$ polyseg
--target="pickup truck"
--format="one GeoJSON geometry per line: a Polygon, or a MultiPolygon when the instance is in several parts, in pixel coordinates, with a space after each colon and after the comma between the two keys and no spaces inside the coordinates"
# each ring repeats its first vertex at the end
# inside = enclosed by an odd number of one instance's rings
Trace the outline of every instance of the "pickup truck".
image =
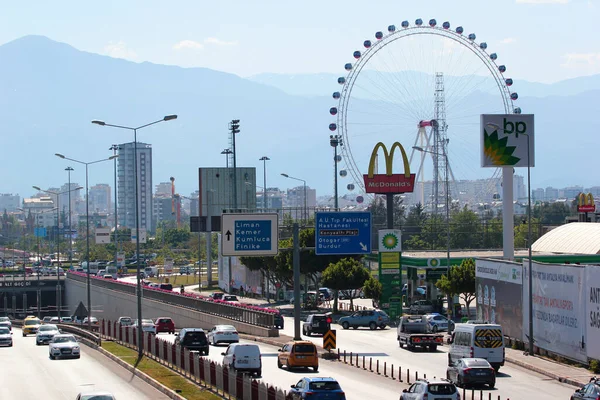
{"type": "Polygon", "coordinates": [[[401,348],[406,345],[408,349],[414,349],[416,346],[431,351],[436,351],[438,345],[443,345],[443,335],[429,332],[428,322],[425,316],[418,315],[403,315],[397,329],[397,339],[401,348]]]}

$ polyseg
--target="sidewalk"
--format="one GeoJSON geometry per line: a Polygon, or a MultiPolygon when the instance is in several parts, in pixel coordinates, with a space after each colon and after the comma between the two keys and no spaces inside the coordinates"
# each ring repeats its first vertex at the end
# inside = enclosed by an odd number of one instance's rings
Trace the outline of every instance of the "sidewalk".
{"type": "Polygon", "coordinates": [[[538,356],[525,356],[522,351],[505,348],[505,361],[546,376],[555,380],[577,387],[581,387],[588,383],[590,379],[596,375],[586,369],[559,363],[550,359],[538,356]]]}

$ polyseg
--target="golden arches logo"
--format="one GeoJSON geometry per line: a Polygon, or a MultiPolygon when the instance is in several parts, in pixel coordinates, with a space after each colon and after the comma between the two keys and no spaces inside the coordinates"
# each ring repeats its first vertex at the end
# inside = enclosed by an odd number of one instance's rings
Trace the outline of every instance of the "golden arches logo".
{"type": "Polygon", "coordinates": [[[387,194],[393,194],[413,192],[414,188],[415,174],[411,174],[409,161],[403,146],[398,142],[394,142],[389,152],[387,148],[382,142],[378,142],[373,149],[370,159],[368,172],[364,177],[365,189],[366,193],[387,194]],[[403,160],[404,170],[404,174],[393,174],[393,159],[396,148],[400,150],[403,160]],[[375,167],[377,155],[380,148],[382,148],[385,165],[385,174],[375,174],[375,167]]]}
{"type": "Polygon", "coordinates": [[[593,196],[591,193],[580,193],[578,196],[578,212],[594,212],[595,210],[595,204],[593,196]]]}
{"type": "Polygon", "coordinates": [[[386,176],[392,176],[393,158],[394,152],[397,146],[402,154],[403,161],[404,167],[404,174],[406,178],[410,178],[410,165],[405,151],[402,145],[398,142],[394,142],[390,149],[389,154],[386,146],[382,142],[378,142],[374,148],[371,155],[370,160],[368,172],[368,177],[373,179],[374,173],[375,161],[380,147],[383,151],[386,169],[386,176]]]}

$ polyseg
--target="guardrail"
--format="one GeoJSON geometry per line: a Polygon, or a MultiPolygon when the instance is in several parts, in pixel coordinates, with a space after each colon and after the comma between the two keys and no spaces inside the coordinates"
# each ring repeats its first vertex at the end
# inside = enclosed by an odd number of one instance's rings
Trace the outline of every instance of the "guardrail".
{"type": "MultiPolygon", "coordinates": [[[[94,346],[101,346],[101,336],[87,330],[71,324],[59,323],[61,324],[54,324],[63,332],[70,333],[78,336],[90,342],[94,346]]],[[[10,321],[14,327],[22,327],[24,320],[14,319],[10,321]]],[[[99,330],[99,326],[95,327],[99,330]]]]}
{"type": "MultiPolygon", "coordinates": [[[[258,310],[259,307],[247,306],[239,306],[223,303],[214,302],[205,297],[189,293],[182,294],[174,292],[151,288],[144,286],[142,290],[144,298],[150,299],[186,308],[248,324],[269,328],[274,327],[274,313],[266,310],[258,310]]],[[[92,285],[136,295],[136,285],[95,277],[91,277],[91,283],[92,285]]],[[[76,273],[68,273],[67,278],[86,283],[87,279],[86,274],[76,273]]]]}
{"type": "MultiPolygon", "coordinates": [[[[274,387],[266,383],[255,380],[246,375],[242,375],[224,365],[201,356],[195,351],[191,351],[162,339],[151,333],[143,332],[144,355],[158,362],[186,378],[199,385],[211,388],[224,398],[229,398],[249,400],[284,400],[289,399],[288,393],[279,388],[274,387]]],[[[135,328],[121,326],[115,322],[103,320],[101,324],[101,333],[105,340],[111,340],[122,345],[133,349],[137,348],[137,336],[135,328]]]]}

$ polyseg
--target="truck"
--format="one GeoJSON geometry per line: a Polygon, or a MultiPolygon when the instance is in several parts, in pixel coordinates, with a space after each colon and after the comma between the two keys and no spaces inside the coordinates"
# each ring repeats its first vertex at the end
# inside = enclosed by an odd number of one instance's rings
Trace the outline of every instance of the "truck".
{"type": "Polygon", "coordinates": [[[425,316],[419,315],[403,315],[397,328],[397,339],[399,343],[399,347],[403,348],[406,344],[407,348],[413,350],[416,346],[433,352],[437,350],[437,345],[443,345],[443,334],[429,333],[429,325],[425,316]]]}

